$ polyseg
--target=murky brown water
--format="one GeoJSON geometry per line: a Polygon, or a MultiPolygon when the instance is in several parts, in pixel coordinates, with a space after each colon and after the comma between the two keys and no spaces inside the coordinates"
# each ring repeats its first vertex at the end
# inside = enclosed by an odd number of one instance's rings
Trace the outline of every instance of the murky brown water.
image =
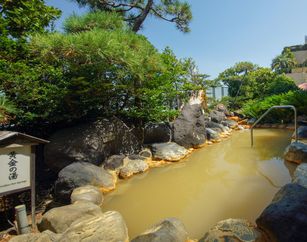
{"type": "Polygon", "coordinates": [[[130,238],[134,237],[147,229],[152,225],[167,217],[177,217],[184,223],[191,238],[200,238],[218,221],[229,218],[245,218],[253,222],[270,202],[279,188],[290,181],[293,168],[287,163],[288,169],[281,158],[285,147],[289,144],[292,132],[283,130],[255,130],[255,148],[250,148],[250,131],[234,132],[231,138],[220,143],[196,151],[182,162],[164,167],[152,169],[148,172],[134,177],[121,183],[113,193],[106,195],[103,207],[103,211],[114,210],[118,211],[123,215],[128,227],[130,238]]]}

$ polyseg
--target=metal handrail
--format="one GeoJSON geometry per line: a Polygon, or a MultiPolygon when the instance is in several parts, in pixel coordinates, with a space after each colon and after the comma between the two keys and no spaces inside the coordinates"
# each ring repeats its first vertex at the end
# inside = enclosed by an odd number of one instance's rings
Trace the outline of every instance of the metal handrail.
{"type": "Polygon", "coordinates": [[[297,128],[297,113],[296,108],[292,105],[285,105],[281,106],[274,106],[270,108],[254,123],[251,128],[251,146],[253,147],[254,142],[253,141],[253,130],[256,125],[272,110],[275,109],[283,109],[288,108],[293,109],[294,113],[294,117],[295,133],[295,141],[296,143],[298,139],[297,128]]]}

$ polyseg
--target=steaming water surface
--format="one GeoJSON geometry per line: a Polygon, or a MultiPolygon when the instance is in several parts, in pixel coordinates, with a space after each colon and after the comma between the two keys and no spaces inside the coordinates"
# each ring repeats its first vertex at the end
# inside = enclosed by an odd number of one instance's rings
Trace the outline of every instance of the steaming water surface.
{"type": "Polygon", "coordinates": [[[254,131],[255,147],[250,148],[250,135],[249,131],[234,132],[231,138],[220,143],[205,147],[194,152],[182,162],[159,168],[152,169],[148,172],[134,177],[120,183],[115,191],[107,195],[102,207],[103,211],[115,210],[120,212],[126,221],[131,239],[143,232],[152,225],[167,217],[176,217],[183,221],[189,234],[190,238],[200,238],[218,221],[229,218],[245,218],[253,222],[270,202],[280,187],[291,181],[291,177],[294,167],[284,163],[281,157],[285,148],[290,142],[291,131],[283,130],[267,130],[262,129],[254,131]]]}

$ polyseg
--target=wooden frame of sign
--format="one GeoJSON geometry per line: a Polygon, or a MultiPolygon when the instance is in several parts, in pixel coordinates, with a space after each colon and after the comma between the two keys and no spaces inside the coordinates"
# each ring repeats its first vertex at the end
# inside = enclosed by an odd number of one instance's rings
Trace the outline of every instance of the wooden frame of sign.
{"type": "Polygon", "coordinates": [[[35,230],[36,225],[35,216],[35,157],[36,145],[49,143],[49,141],[41,139],[28,135],[16,132],[4,131],[0,131],[0,163],[1,167],[0,172],[0,196],[4,196],[19,192],[24,191],[31,189],[31,206],[32,226],[35,230]]]}

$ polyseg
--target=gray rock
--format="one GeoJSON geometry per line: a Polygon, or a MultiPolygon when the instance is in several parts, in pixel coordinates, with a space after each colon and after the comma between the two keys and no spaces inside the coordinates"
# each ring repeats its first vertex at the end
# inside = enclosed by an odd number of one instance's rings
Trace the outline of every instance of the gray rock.
{"type": "Polygon", "coordinates": [[[212,129],[208,128],[206,128],[207,136],[208,139],[211,140],[216,140],[220,138],[219,133],[216,131],[212,129]]]}
{"type": "Polygon", "coordinates": [[[226,120],[226,115],[222,112],[216,110],[212,110],[214,111],[211,111],[209,115],[211,119],[211,121],[218,123],[220,123],[225,120],[226,120]]]}
{"type": "Polygon", "coordinates": [[[299,165],[296,169],[294,173],[294,177],[293,182],[294,183],[298,184],[306,188],[307,188],[307,163],[303,163],[299,165]]]}
{"type": "Polygon", "coordinates": [[[114,189],[116,182],[116,178],[110,173],[103,168],[94,165],[89,163],[81,162],[77,162],[71,164],[60,171],[58,175],[58,178],[55,184],[54,195],[56,200],[65,204],[70,204],[70,196],[73,189],[83,186],[87,185],[91,185],[99,187],[103,191],[109,191],[114,189]]]}
{"type": "Polygon", "coordinates": [[[41,233],[32,233],[21,235],[16,236],[10,239],[10,242],[57,242],[61,236],[61,234],[56,234],[48,230],[41,233]]]}
{"type": "Polygon", "coordinates": [[[83,124],[58,131],[49,138],[51,142],[45,146],[45,162],[49,167],[55,171],[59,171],[66,166],[74,162],[88,162],[97,165],[101,165],[104,160],[111,155],[116,154],[131,154],[139,152],[141,148],[141,142],[131,133],[129,128],[120,120],[116,118],[113,118],[109,120],[104,119],[91,123],[83,124]]]}
{"type": "Polygon", "coordinates": [[[234,129],[238,127],[238,123],[236,121],[232,120],[225,120],[221,122],[221,124],[229,128],[230,128],[234,129]]]}
{"type": "Polygon", "coordinates": [[[212,128],[210,129],[214,130],[219,133],[228,131],[229,130],[227,126],[226,128],[224,125],[216,123],[216,122],[209,121],[207,122],[206,123],[206,127],[208,128],[212,128]]]}
{"type": "Polygon", "coordinates": [[[92,217],[97,216],[102,213],[101,208],[90,202],[80,201],[73,204],[49,210],[48,212],[44,214],[39,224],[38,225],[38,229],[41,231],[49,230],[56,233],[63,233],[66,229],[70,227],[70,225],[78,219],[82,217],[84,219],[92,217]]]}
{"type": "Polygon", "coordinates": [[[182,222],[179,220],[175,218],[168,218],[155,225],[151,228],[135,238],[130,242],[186,242],[188,239],[188,235],[184,226],[182,222]]]}
{"type": "Polygon", "coordinates": [[[80,187],[74,189],[71,195],[71,203],[74,203],[78,201],[86,201],[91,202],[99,206],[102,204],[103,200],[103,195],[101,191],[96,187],[89,185],[80,187]]]}
{"type": "Polygon", "coordinates": [[[123,164],[123,161],[125,157],[125,155],[113,155],[109,157],[104,163],[104,168],[107,169],[112,170],[116,170],[120,168],[123,164]]]}
{"type": "Polygon", "coordinates": [[[174,122],[173,124],[174,134],[173,141],[182,146],[186,148],[196,148],[204,144],[206,140],[205,121],[202,111],[201,105],[197,104],[192,105],[186,104],[183,108],[182,112],[174,122]]]}
{"type": "Polygon", "coordinates": [[[160,143],[167,142],[171,141],[172,131],[169,124],[167,123],[148,123],[145,125],[144,132],[144,144],[160,143]]]}
{"type": "Polygon", "coordinates": [[[63,234],[61,238],[57,242],[97,242],[129,242],[128,232],[127,228],[122,216],[118,212],[110,211],[93,217],[87,218],[81,218],[73,223],[63,234]]]}
{"type": "Polygon", "coordinates": [[[299,164],[300,164],[303,162],[307,162],[307,145],[300,142],[293,142],[287,147],[285,153],[284,158],[286,161],[293,162],[299,164]]]}
{"type": "Polygon", "coordinates": [[[119,176],[122,178],[128,178],[134,175],[135,174],[142,173],[149,169],[149,166],[147,162],[146,163],[146,158],[142,157],[138,155],[133,155],[126,157],[124,160],[124,164],[122,168],[121,168],[119,172],[119,176]]]}
{"type": "Polygon", "coordinates": [[[260,234],[251,223],[246,220],[242,219],[228,219],[219,222],[205,234],[205,236],[198,241],[201,242],[223,242],[227,241],[234,242],[253,242],[258,241],[259,237],[260,239],[260,234]]]}
{"type": "Polygon", "coordinates": [[[267,241],[277,242],[287,242],[292,241],[299,242],[303,242],[307,241],[307,235],[306,231],[307,225],[307,189],[304,187],[297,184],[288,184],[281,188],[275,196],[272,202],[262,213],[256,222],[261,231],[264,231],[267,239],[267,241]]]}
{"type": "Polygon", "coordinates": [[[189,153],[188,150],[181,146],[175,143],[171,142],[169,143],[163,143],[153,144],[152,143],[151,148],[153,155],[154,159],[157,160],[174,161],[178,161],[182,159],[189,153]]]}
{"type": "Polygon", "coordinates": [[[152,153],[150,149],[146,148],[141,151],[139,153],[140,156],[145,158],[148,159],[152,159],[152,153]]]}
{"type": "MultiPolygon", "coordinates": [[[[297,130],[298,134],[298,139],[303,140],[307,140],[307,126],[299,126],[297,130]]],[[[295,137],[293,134],[293,138],[295,137]]]]}

